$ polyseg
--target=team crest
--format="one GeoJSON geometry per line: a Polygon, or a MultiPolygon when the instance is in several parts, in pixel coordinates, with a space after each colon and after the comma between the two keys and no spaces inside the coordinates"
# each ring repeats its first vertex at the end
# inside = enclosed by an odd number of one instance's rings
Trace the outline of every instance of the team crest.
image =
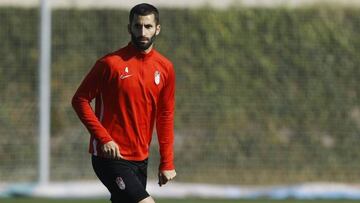
{"type": "Polygon", "coordinates": [[[125,186],[126,188],[125,183],[121,177],[117,177],[116,180],[116,182],[118,186],[121,190],[125,190],[125,186]]]}
{"type": "Polygon", "coordinates": [[[159,85],[160,83],[160,72],[159,71],[155,71],[154,77],[154,81],[156,85],[159,85]]]}

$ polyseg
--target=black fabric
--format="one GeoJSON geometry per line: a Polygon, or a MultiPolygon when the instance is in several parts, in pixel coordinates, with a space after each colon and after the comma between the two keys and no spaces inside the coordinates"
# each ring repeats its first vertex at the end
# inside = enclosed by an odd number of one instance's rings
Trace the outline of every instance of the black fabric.
{"type": "Polygon", "coordinates": [[[100,180],[107,188],[111,194],[111,203],[137,203],[145,198],[150,197],[146,190],[147,174],[147,170],[148,160],[140,161],[128,161],[123,159],[117,160],[108,159],[95,156],[92,156],[92,162],[93,168],[97,176],[100,180]]]}

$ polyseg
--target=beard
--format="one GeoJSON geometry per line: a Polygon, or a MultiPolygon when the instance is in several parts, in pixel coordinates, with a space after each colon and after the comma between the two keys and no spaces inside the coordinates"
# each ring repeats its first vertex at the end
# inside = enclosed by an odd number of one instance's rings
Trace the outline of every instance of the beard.
{"type": "Polygon", "coordinates": [[[156,34],[155,33],[152,37],[148,38],[145,39],[149,41],[146,43],[141,42],[141,41],[146,38],[139,36],[141,37],[136,37],[131,31],[131,40],[133,44],[134,44],[136,48],[142,51],[144,51],[148,49],[154,42],[156,38],[156,34]]]}

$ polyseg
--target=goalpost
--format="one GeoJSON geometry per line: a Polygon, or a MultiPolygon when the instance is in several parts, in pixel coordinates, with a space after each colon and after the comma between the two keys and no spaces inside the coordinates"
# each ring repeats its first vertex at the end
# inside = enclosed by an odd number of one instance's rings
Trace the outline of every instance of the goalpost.
{"type": "Polygon", "coordinates": [[[50,156],[49,158],[50,150],[50,96],[51,98],[50,91],[51,86],[50,84],[51,70],[50,72],[51,62],[51,10],[50,1],[46,0],[41,0],[40,21],[41,21],[40,32],[40,51],[39,74],[40,81],[39,84],[39,149],[39,169],[38,180],[39,184],[49,184],[49,176],[50,156]]]}

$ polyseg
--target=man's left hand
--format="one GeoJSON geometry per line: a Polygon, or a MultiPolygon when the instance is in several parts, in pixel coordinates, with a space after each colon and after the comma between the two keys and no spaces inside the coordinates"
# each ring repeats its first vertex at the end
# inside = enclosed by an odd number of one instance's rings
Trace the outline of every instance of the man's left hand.
{"type": "Polygon", "coordinates": [[[163,185],[164,185],[169,181],[175,178],[176,174],[176,171],[174,170],[162,170],[164,171],[159,171],[158,178],[159,178],[159,182],[158,183],[160,187],[163,185]]]}

